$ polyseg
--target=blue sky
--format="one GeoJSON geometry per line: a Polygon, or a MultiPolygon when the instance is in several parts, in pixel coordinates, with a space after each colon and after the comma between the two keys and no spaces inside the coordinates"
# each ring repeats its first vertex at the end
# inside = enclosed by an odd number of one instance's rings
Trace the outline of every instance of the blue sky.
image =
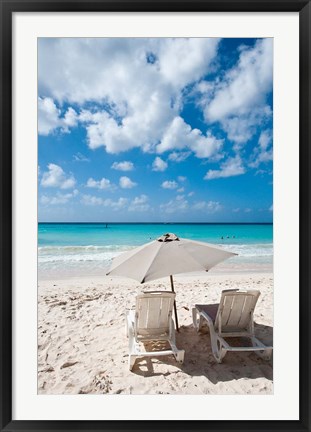
{"type": "Polygon", "coordinates": [[[205,38],[176,39],[124,38],[87,39],[75,38],[40,38],[39,43],[38,68],[38,148],[39,222],[80,222],[273,222],[273,163],[272,159],[273,115],[273,39],[227,39],[205,38]]]}

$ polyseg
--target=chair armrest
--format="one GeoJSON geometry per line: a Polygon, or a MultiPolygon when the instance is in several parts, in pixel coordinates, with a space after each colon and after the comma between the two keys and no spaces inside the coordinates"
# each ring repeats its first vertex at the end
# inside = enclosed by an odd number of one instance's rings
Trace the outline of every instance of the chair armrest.
{"type": "Polygon", "coordinates": [[[214,323],[212,318],[205,312],[202,311],[201,313],[200,311],[200,315],[208,322],[208,324],[213,326],[214,323]]]}

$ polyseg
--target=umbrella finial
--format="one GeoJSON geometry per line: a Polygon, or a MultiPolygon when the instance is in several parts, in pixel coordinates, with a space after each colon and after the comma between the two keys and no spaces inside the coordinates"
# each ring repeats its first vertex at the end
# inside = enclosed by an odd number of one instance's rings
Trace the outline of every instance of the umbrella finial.
{"type": "Polygon", "coordinates": [[[160,242],[166,242],[177,241],[181,240],[173,233],[167,233],[163,235],[156,240],[160,242]]]}

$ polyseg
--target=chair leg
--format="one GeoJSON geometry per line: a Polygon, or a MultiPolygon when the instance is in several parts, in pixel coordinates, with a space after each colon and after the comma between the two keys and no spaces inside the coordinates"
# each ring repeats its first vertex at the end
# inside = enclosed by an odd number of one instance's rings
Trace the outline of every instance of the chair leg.
{"type": "Polygon", "coordinates": [[[128,339],[129,335],[129,327],[128,318],[129,320],[128,316],[126,316],[125,325],[125,330],[126,336],[128,339]]]}
{"type": "Polygon", "coordinates": [[[267,361],[269,361],[271,359],[272,353],[272,348],[267,348],[269,349],[266,349],[262,351],[256,351],[256,354],[263,359],[267,361]]]}
{"type": "Polygon", "coordinates": [[[133,322],[131,321],[130,314],[127,317],[127,332],[129,347],[129,356],[128,360],[129,370],[132,370],[136,359],[138,357],[134,354],[136,351],[136,345],[134,335],[133,322]]]}
{"type": "Polygon", "coordinates": [[[178,362],[182,364],[183,364],[184,360],[185,351],[184,350],[180,350],[176,349],[176,352],[174,349],[174,356],[177,362],[178,362]]]}
{"type": "Polygon", "coordinates": [[[126,312],[125,326],[126,336],[129,337],[129,334],[132,329],[133,329],[134,323],[134,315],[132,310],[130,310],[126,312]]]}
{"type": "Polygon", "coordinates": [[[198,331],[196,332],[200,332],[203,323],[203,319],[202,317],[198,312],[196,308],[192,308],[192,312],[193,324],[194,328],[198,331]]]}
{"type": "MultiPolygon", "coordinates": [[[[213,355],[217,362],[221,363],[223,359],[227,352],[227,351],[223,346],[223,340],[216,333],[214,329],[214,325],[212,321],[209,317],[205,316],[206,321],[210,335],[211,345],[213,355]]],[[[197,309],[193,307],[192,312],[193,320],[193,324],[197,331],[199,332],[202,326],[204,317],[200,314],[199,314],[197,309]]]]}
{"type": "Polygon", "coordinates": [[[128,363],[130,372],[133,368],[135,363],[136,358],[138,357],[136,353],[137,353],[137,348],[133,333],[130,327],[129,336],[129,354],[128,363]]]}
{"type": "Polygon", "coordinates": [[[222,338],[216,335],[217,334],[210,329],[211,342],[212,350],[214,357],[218,363],[221,363],[227,352],[228,351],[223,348],[222,338]]]}
{"type": "Polygon", "coordinates": [[[183,350],[179,350],[176,345],[175,332],[174,322],[171,318],[170,325],[170,334],[169,343],[173,352],[175,358],[177,362],[182,363],[183,364],[185,351],[183,350]]]}
{"type": "Polygon", "coordinates": [[[131,371],[132,371],[133,368],[136,360],[136,356],[130,354],[129,356],[128,363],[130,372],[131,371]]]}
{"type": "Polygon", "coordinates": [[[257,355],[261,358],[268,361],[271,357],[272,355],[272,348],[270,347],[265,346],[264,344],[255,337],[251,337],[252,345],[255,347],[261,347],[263,348],[262,351],[255,351],[256,355],[257,355]]]}
{"type": "Polygon", "coordinates": [[[171,339],[169,341],[170,346],[176,361],[180,363],[183,363],[184,359],[184,355],[185,351],[183,350],[179,350],[176,345],[175,342],[174,338],[171,337],[171,339]]]}
{"type": "Polygon", "coordinates": [[[196,308],[192,308],[192,313],[193,325],[196,330],[197,330],[197,310],[196,308]]]}

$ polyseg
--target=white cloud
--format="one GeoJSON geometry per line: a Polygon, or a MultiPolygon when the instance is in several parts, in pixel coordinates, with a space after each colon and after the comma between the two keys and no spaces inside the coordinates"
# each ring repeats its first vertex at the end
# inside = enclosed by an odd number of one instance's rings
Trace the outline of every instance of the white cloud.
{"type": "Polygon", "coordinates": [[[48,171],[43,173],[41,181],[41,185],[44,187],[58,187],[62,189],[69,189],[75,187],[76,181],[72,174],[68,175],[64,172],[62,168],[56,164],[50,163],[48,166],[48,171]]]}
{"type": "Polygon", "coordinates": [[[255,47],[242,49],[240,55],[237,65],[224,75],[223,79],[216,81],[213,90],[209,87],[207,90],[207,96],[204,88],[198,88],[201,92],[205,104],[204,113],[206,120],[210,122],[220,122],[228,134],[229,139],[238,143],[243,143],[252,137],[256,130],[256,127],[264,121],[266,117],[271,115],[271,110],[266,104],[266,95],[272,90],[273,70],[273,40],[269,38],[256,41],[255,47]]]}
{"type": "Polygon", "coordinates": [[[219,211],[222,209],[222,205],[217,201],[201,201],[194,203],[192,206],[193,209],[198,210],[203,210],[207,212],[208,213],[214,213],[219,211]]]}
{"type": "Polygon", "coordinates": [[[256,169],[255,176],[259,175],[261,176],[267,173],[267,171],[263,169],[258,169],[257,171],[256,169]]]}
{"type": "Polygon", "coordinates": [[[116,188],[116,187],[114,184],[113,185],[109,179],[103,178],[102,179],[97,181],[92,178],[89,178],[87,181],[86,186],[90,188],[95,188],[99,189],[112,190],[116,188]]]}
{"type": "Polygon", "coordinates": [[[195,85],[192,91],[193,95],[199,94],[200,98],[196,100],[196,103],[198,107],[204,110],[206,108],[207,104],[209,104],[213,97],[215,92],[216,86],[218,86],[220,81],[220,77],[218,75],[215,81],[210,81],[202,80],[195,85]]]}
{"type": "Polygon", "coordinates": [[[59,192],[54,196],[49,196],[43,195],[41,198],[41,203],[45,205],[54,205],[65,204],[69,201],[74,197],[78,195],[78,190],[76,189],[71,193],[64,194],[59,192]]]}
{"type": "Polygon", "coordinates": [[[183,182],[187,180],[187,177],[183,176],[178,176],[177,179],[178,177],[178,181],[183,182]]]}
{"type": "Polygon", "coordinates": [[[90,162],[90,159],[86,157],[86,156],[79,152],[73,155],[73,160],[79,162],[90,162]]]}
{"type": "Polygon", "coordinates": [[[63,119],[63,130],[64,128],[67,132],[69,127],[73,127],[77,125],[77,114],[75,110],[71,107],[69,107],[66,112],[63,119]]]}
{"type": "Polygon", "coordinates": [[[104,200],[102,198],[90,195],[86,195],[86,194],[82,196],[81,203],[85,205],[103,205],[104,200]]]}
{"type": "MultiPolygon", "coordinates": [[[[152,168],[156,171],[165,171],[168,161],[181,162],[192,154],[198,158],[216,161],[223,156],[224,133],[214,136],[212,129],[195,129],[183,119],[181,114],[186,93],[192,85],[201,96],[200,106],[208,123],[218,122],[234,145],[235,152],[258,131],[259,124],[264,133],[272,114],[266,98],[272,87],[272,43],[270,39],[259,40],[252,48],[244,47],[240,52],[239,60],[230,71],[218,74],[214,81],[209,81],[208,72],[213,71],[219,40],[206,38],[174,39],[157,38],[127,39],[48,38],[39,40],[39,94],[38,109],[39,134],[47,135],[55,131],[68,132],[78,124],[85,129],[88,145],[91,149],[104,148],[108,153],[117,154],[137,147],[145,152],[156,153],[152,168]],[[152,64],[146,60],[149,54],[153,59],[152,64]]],[[[209,170],[204,178],[209,179],[244,174],[245,168],[240,157],[236,156],[221,164],[219,169],[209,170]]],[[[257,153],[253,153],[248,166],[256,167],[272,158],[271,142],[264,149],[265,141],[264,135],[259,141],[257,153]]],[[[111,168],[123,171],[130,171],[135,167],[131,161],[114,162],[111,168]]],[[[101,189],[109,189],[110,185],[100,180],[88,179],[92,182],[87,186],[101,189]]],[[[120,177],[121,188],[131,188],[137,184],[127,177],[120,177]]],[[[181,190],[177,182],[166,181],[163,188],[181,190]]],[[[62,183],[62,189],[71,187],[74,177],[65,175],[68,179],[62,183]]],[[[85,160],[76,154],[74,160],[85,160]]]]}
{"type": "Polygon", "coordinates": [[[272,84],[273,50],[273,41],[270,37],[257,42],[254,48],[248,49],[242,51],[237,66],[232,69],[226,74],[224,79],[220,84],[211,103],[206,108],[205,114],[210,121],[214,121],[221,120],[232,115],[243,114],[264,100],[265,94],[271,90],[272,84]]]}
{"type": "Polygon", "coordinates": [[[164,38],[160,44],[159,61],[160,71],[167,81],[171,82],[174,86],[183,87],[190,82],[198,80],[201,76],[205,75],[210,64],[216,54],[219,41],[217,38],[192,38],[188,39],[180,38],[173,39],[169,38],[164,38]],[[178,73],[176,73],[176,65],[178,65],[178,73]]]}
{"type": "Polygon", "coordinates": [[[171,150],[188,148],[194,152],[196,157],[201,158],[208,158],[213,156],[222,148],[224,140],[220,139],[216,139],[209,131],[205,136],[199,129],[192,129],[190,125],[185,122],[180,116],[176,116],[165,131],[161,141],[157,146],[157,152],[160,153],[171,150]]]}
{"type": "MultiPolygon", "coordinates": [[[[39,94],[43,94],[60,107],[64,103],[79,105],[82,109],[78,116],[78,121],[86,129],[88,146],[93,149],[104,147],[108,153],[116,154],[136,147],[146,151],[154,151],[158,143],[168,139],[167,135],[174,119],[178,117],[182,108],[183,88],[199,80],[212,70],[212,64],[216,56],[219,40],[215,38],[97,38],[92,39],[82,38],[42,38],[39,42],[38,66],[39,70],[39,94]],[[146,60],[150,53],[155,60],[152,64],[146,60]],[[93,107],[86,111],[85,104],[93,102],[93,107]],[[176,64],[178,64],[178,74],[176,74],[176,64]]],[[[196,128],[193,132],[189,126],[187,142],[192,145],[198,138],[204,141],[206,137],[196,128]]],[[[75,117],[71,111],[63,117],[67,127],[75,123],[75,117]]],[[[55,122],[44,129],[45,133],[50,133],[57,125],[59,113],[55,112],[55,122]]]]}
{"type": "Polygon", "coordinates": [[[272,212],[273,212],[273,204],[269,207],[269,211],[272,212]]]}
{"type": "Polygon", "coordinates": [[[245,173],[245,169],[243,166],[241,158],[237,155],[237,156],[227,159],[228,160],[221,164],[221,169],[219,170],[209,170],[206,174],[204,178],[208,180],[213,179],[230,177],[240,175],[245,173]]]}
{"type": "Polygon", "coordinates": [[[134,168],[134,164],[132,162],[128,161],[124,161],[122,162],[114,162],[112,166],[110,167],[113,169],[123,171],[132,171],[134,168]]]}
{"type": "Polygon", "coordinates": [[[215,157],[219,151],[220,151],[223,146],[224,140],[222,139],[217,139],[213,136],[211,132],[207,132],[205,137],[201,136],[199,133],[199,137],[190,145],[190,147],[198,158],[208,158],[215,157]]]}
{"type": "Polygon", "coordinates": [[[69,107],[63,117],[61,117],[61,111],[56,105],[52,99],[48,97],[44,98],[38,97],[38,133],[41,135],[48,135],[55,130],[59,128],[64,132],[69,132],[69,128],[77,125],[77,114],[73,108],[69,107]]]}
{"type": "Polygon", "coordinates": [[[136,186],[138,184],[134,182],[130,179],[130,178],[126,176],[122,176],[121,178],[120,176],[119,184],[121,188],[126,189],[130,189],[136,186]]]}
{"type": "Polygon", "coordinates": [[[230,117],[223,120],[222,123],[223,129],[226,131],[228,138],[235,143],[234,149],[238,149],[251,139],[256,132],[258,126],[263,124],[272,117],[272,112],[270,106],[262,106],[264,107],[255,108],[249,113],[247,115],[235,116],[230,117]]]}
{"type": "Polygon", "coordinates": [[[118,200],[114,201],[110,199],[103,199],[103,198],[85,194],[85,195],[82,196],[81,203],[85,205],[92,206],[102,206],[111,208],[114,210],[118,210],[123,208],[127,205],[128,201],[128,199],[121,197],[118,200]]]}
{"type": "Polygon", "coordinates": [[[169,202],[161,204],[160,209],[169,214],[179,212],[184,212],[188,210],[189,208],[189,204],[187,200],[182,196],[179,196],[179,197],[169,201],[169,202]]]}
{"type": "Polygon", "coordinates": [[[273,158],[272,139],[272,135],[270,130],[263,130],[260,135],[258,141],[258,145],[254,150],[252,156],[253,160],[249,165],[253,168],[257,168],[260,164],[270,162],[273,158]]]}
{"type": "Polygon", "coordinates": [[[135,211],[144,212],[150,210],[150,206],[148,202],[149,198],[145,195],[143,194],[139,196],[134,198],[130,204],[128,210],[131,211],[135,211]]]}
{"type": "Polygon", "coordinates": [[[182,162],[184,161],[190,156],[191,152],[189,151],[185,151],[183,152],[175,152],[171,153],[168,157],[169,160],[176,162],[182,162]]]}
{"type": "Polygon", "coordinates": [[[125,208],[128,202],[128,199],[123,197],[120,197],[117,201],[113,201],[109,199],[105,200],[105,204],[103,205],[111,207],[115,210],[117,210],[125,208]]]}
{"type": "Polygon", "coordinates": [[[154,171],[165,171],[168,166],[167,162],[166,162],[162,159],[160,157],[156,157],[154,161],[153,160],[152,169],[154,171]]]}
{"type": "Polygon", "coordinates": [[[178,189],[177,190],[178,193],[182,193],[186,190],[184,189],[186,188],[182,187],[178,189]]]}
{"type": "MultiPolygon", "coordinates": [[[[174,89],[179,89],[205,75],[217,53],[219,39],[215,38],[120,38],[109,39],[103,38],[42,38],[39,42],[39,90],[43,90],[61,102],[68,100],[81,104],[89,100],[100,101],[105,98],[117,102],[124,100],[127,93],[129,99],[141,88],[142,93],[146,84],[152,88],[158,80],[163,84],[168,84],[174,89]],[[151,52],[157,61],[153,65],[147,62],[147,56],[151,52]],[[176,64],[178,64],[178,74],[176,74],[176,64]]],[[[138,93],[136,98],[141,99],[138,93]]]]}
{"type": "Polygon", "coordinates": [[[244,212],[247,213],[253,212],[252,211],[252,209],[250,208],[245,208],[244,212]]]}
{"type": "Polygon", "coordinates": [[[240,212],[240,208],[235,208],[232,210],[235,214],[236,213],[240,212]]]}
{"type": "Polygon", "coordinates": [[[266,130],[262,132],[259,138],[259,144],[260,148],[262,151],[266,151],[270,143],[272,138],[270,132],[271,131],[266,130]]]}
{"type": "Polygon", "coordinates": [[[163,187],[161,188],[168,189],[175,189],[179,186],[178,185],[176,181],[170,181],[166,180],[168,181],[164,181],[161,186],[163,187]]]}
{"type": "Polygon", "coordinates": [[[60,110],[56,106],[51,98],[44,98],[46,99],[38,98],[38,133],[42,135],[47,135],[59,126],[59,122],[60,110]]]}

